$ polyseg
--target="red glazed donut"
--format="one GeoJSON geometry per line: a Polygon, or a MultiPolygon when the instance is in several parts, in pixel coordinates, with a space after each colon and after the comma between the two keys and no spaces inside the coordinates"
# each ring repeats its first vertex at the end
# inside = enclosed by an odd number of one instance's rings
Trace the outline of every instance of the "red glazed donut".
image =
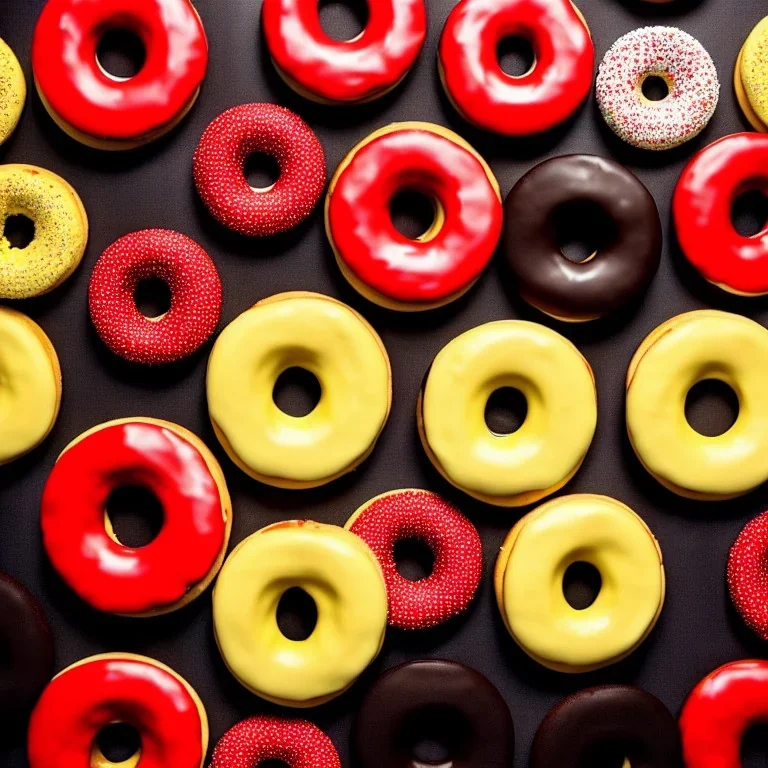
{"type": "Polygon", "coordinates": [[[768,512],[764,512],[744,526],[730,550],[727,567],[727,582],[732,602],[745,623],[764,640],[768,640],[768,570],[766,566],[768,559],[768,512]]]}
{"type": "Polygon", "coordinates": [[[35,80],[40,96],[49,113],[59,126],[78,141],[102,149],[128,149],[151,141],[172,129],[190,110],[196,99],[207,69],[208,47],[202,23],[189,0],[47,0],[36,25],[32,49],[32,63],[35,80]],[[130,30],[140,37],[146,50],[146,61],[136,76],[124,80],[108,75],[97,62],[97,47],[105,31],[116,28],[130,30]]]}
{"type": "Polygon", "coordinates": [[[265,761],[278,760],[292,768],[341,768],[340,758],[330,738],[314,724],[304,720],[260,716],[249,718],[237,724],[224,734],[215,747],[210,768],[251,768],[265,761]]]}
{"type": "Polygon", "coordinates": [[[178,609],[198,596],[214,578],[223,561],[231,526],[231,503],[219,464],[200,439],[178,425],[152,419],[126,419],[105,423],[84,433],[63,451],[46,482],[41,503],[41,523],[44,546],[54,567],[75,592],[97,610],[136,616],[156,615],[178,609]],[[112,491],[126,486],[139,486],[151,492],[163,506],[164,520],[160,534],[146,546],[135,548],[122,545],[116,538],[104,511],[112,491]]]}
{"type": "Polygon", "coordinates": [[[90,657],[70,666],[54,678],[45,690],[32,715],[28,733],[28,756],[30,768],[72,768],[76,766],[115,766],[103,756],[96,743],[97,736],[104,727],[116,722],[126,723],[137,729],[141,743],[140,752],[120,764],[125,767],[158,768],[202,768],[208,742],[208,721],[203,704],[191,686],[172,670],[159,662],[142,656],[115,653],[90,657]]]}
{"type": "Polygon", "coordinates": [[[443,305],[457,298],[471,287],[491,258],[501,233],[502,207],[498,184],[487,164],[461,137],[445,128],[427,122],[395,123],[373,133],[353,149],[341,163],[330,183],[326,203],[326,231],[343,275],[358,292],[377,304],[397,310],[421,310],[443,305]],[[390,202],[397,193],[413,189],[432,199],[436,217],[429,230],[417,239],[410,239],[396,229],[391,219],[390,202]]]}
{"type": "Polygon", "coordinates": [[[592,85],[594,62],[594,47],[583,17],[569,0],[461,0],[449,15],[439,43],[439,63],[440,75],[448,96],[464,118],[481,128],[501,134],[517,136],[547,131],[573,114],[587,96],[592,85]],[[529,39],[535,52],[535,61],[530,71],[519,77],[507,75],[499,64],[497,50],[499,43],[511,34],[529,39]]]}
{"type": "Polygon", "coordinates": [[[741,768],[740,750],[742,738],[746,730],[757,722],[765,721],[768,716],[768,660],[743,660],[730,663],[720,667],[701,680],[690,694],[681,712],[680,725],[685,767],[690,768],[741,768]]]}
{"type": "Polygon", "coordinates": [[[195,242],[182,234],[167,230],[154,229],[135,232],[122,237],[106,249],[94,268],[89,285],[89,305],[92,321],[100,337],[114,353],[134,363],[159,364],[177,361],[195,352],[214,332],[220,318],[222,302],[222,287],[216,267],[206,252],[195,242]],[[171,295],[171,305],[166,313],[156,318],[146,318],[137,308],[134,295],[139,282],[157,277],[168,285],[171,295]]]}
{"type": "Polygon", "coordinates": [[[425,41],[427,18],[424,0],[376,0],[368,3],[369,18],[364,31],[353,40],[337,41],[328,36],[321,26],[317,0],[264,0],[262,14],[262,25],[268,49],[278,72],[287,84],[303,96],[322,103],[349,103],[371,101],[393,89],[405,76],[415,61],[425,41]]]}
{"type": "Polygon", "coordinates": [[[673,195],[673,214],[678,239],[684,254],[705,279],[732,293],[755,295],[768,293],[768,227],[753,236],[741,236],[732,225],[731,212],[735,198],[747,190],[768,188],[768,135],[756,133],[741,133],[721,138],[697,153],[683,171],[673,195]]]}
{"type": "Polygon", "coordinates": [[[230,109],[215,118],[203,134],[194,156],[194,177],[198,192],[210,212],[223,225],[246,236],[275,235],[295,227],[310,214],[322,194],[326,179],[326,166],[323,148],[314,132],[298,115],[279,105],[262,103],[241,105],[230,109]],[[249,154],[260,152],[273,156],[279,165],[280,176],[273,185],[265,189],[255,189],[249,186],[243,166],[249,154]]]}
{"type": "Polygon", "coordinates": [[[467,518],[437,494],[425,490],[408,489],[386,492],[367,502],[354,513],[344,526],[368,544],[381,565],[387,587],[389,608],[388,623],[392,626],[412,630],[429,628],[443,623],[467,609],[475,594],[481,579],[483,562],[481,541],[478,532],[467,518]],[[394,556],[395,543],[410,538],[419,539],[428,545],[434,554],[434,567],[429,577],[416,581],[408,580],[399,573],[394,556]]]}

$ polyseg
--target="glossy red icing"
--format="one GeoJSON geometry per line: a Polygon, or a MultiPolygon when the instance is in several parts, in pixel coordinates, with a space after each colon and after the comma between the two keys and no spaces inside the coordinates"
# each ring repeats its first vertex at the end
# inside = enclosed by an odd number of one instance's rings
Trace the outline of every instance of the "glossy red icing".
{"type": "Polygon", "coordinates": [[[226,532],[219,490],[207,465],[197,448],[174,432],[157,424],[131,422],[106,427],[90,435],[66,451],[56,463],[45,486],[41,507],[41,521],[44,545],[52,563],[67,583],[88,603],[103,611],[128,614],[140,613],[170,605],[183,597],[189,587],[201,581],[213,566],[224,544],[226,532]],[[122,485],[140,485],[154,493],[164,509],[164,524],[158,536],[145,547],[131,548],[118,543],[107,535],[104,518],[106,501],[113,490],[122,485]]]}
{"type": "Polygon", "coordinates": [[[688,697],[680,716],[680,727],[686,768],[741,768],[740,752],[742,736],[749,727],[768,718],[768,660],[744,660],[727,664],[714,671],[701,680],[688,697]]]}
{"type": "Polygon", "coordinates": [[[525,135],[548,130],[569,117],[587,97],[592,83],[594,64],[594,47],[588,30],[569,0],[461,0],[449,15],[440,39],[439,58],[446,91],[459,110],[470,122],[484,129],[505,135],[525,135]],[[520,77],[509,76],[502,70],[498,60],[497,49],[500,42],[509,36],[521,36],[530,40],[535,54],[535,64],[531,71],[520,77]]]}
{"type": "Polygon", "coordinates": [[[394,86],[405,76],[417,57],[425,40],[427,20],[424,0],[377,0],[368,3],[369,18],[366,27],[357,38],[347,41],[338,41],[328,36],[321,26],[317,0],[265,0],[262,7],[262,24],[267,45],[272,58],[278,68],[290,81],[320,100],[339,102],[366,101],[381,95],[394,86]]]}
{"type": "Polygon", "coordinates": [[[95,137],[119,141],[141,138],[169,124],[194,97],[204,78],[208,59],[207,41],[201,21],[189,0],[50,0],[44,5],[35,30],[32,51],[32,62],[35,79],[42,94],[57,115],[82,133],[95,137]],[[110,28],[129,29],[141,38],[146,50],[146,61],[140,72],[130,80],[118,81],[105,74],[97,63],[96,52],[103,31],[110,28]]]}
{"type": "Polygon", "coordinates": [[[128,723],[136,728],[141,738],[140,768],[200,768],[204,753],[201,715],[191,694],[177,677],[155,665],[135,658],[96,658],[66,670],[48,685],[32,715],[28,735],[28,757],[31,768],[78,768],[91,765],[91,751],[98,732],[105,726],[114,722],[128,723]]]}
{"type": "Polygon", "coordinates": [[[428,130],[407,128],[381,135],[360,148],[340,175],[329,198],[327,213],[329,231],[339,257],[360,280],[385,296],[404,302],[429,302],[447,298],[465,288],[477,278],[490,259],[500,236],[502,224],[502,204],[482,164],[471,152],[448,138],[428,130]],[[435,237],[427,241],[412,240],[401,234],[392,223],[389,205],[395,194],[405,189],[415,189],[439,201],[445,214],[445,223],[435,237]]]}
{"type": "Polygon", "coordinates": [[[768,292],[768,226],[754,236],[742,236],[733,227],[731,216],[732,206],[737,195],[752,189],[768,189],[768,135],[756,133],[739,133],[719,139],[696,154],[683,171],[673,195],[673,214],[678,240],[685,255],[707,280],[741,293],[758,294],[768,292]]]}

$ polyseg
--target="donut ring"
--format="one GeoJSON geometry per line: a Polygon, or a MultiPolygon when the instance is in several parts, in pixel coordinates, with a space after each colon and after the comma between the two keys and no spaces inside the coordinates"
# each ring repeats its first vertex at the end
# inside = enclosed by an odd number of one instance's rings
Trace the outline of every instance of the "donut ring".
{"type": "Polygon", "coordinates": [[[151,228],[123,236],[106,249],[95,266],[90,280],[88,293],[90,316],[99,336],[114,353],[131,362],[148,365],[170,363],[191,355],[214,333],[220,317],[222,302],[222,286],[215,264],[204,250],[191,239],[177,232],[151,228]],[[147,318],[136,307],[135,292],[140,281],[157,277],[168,285],[171,296],[170,309],[159,317],[147,318]]]}
{"type": "Polygon", "coordinates": [[[305,720],[263,716],[254,716],[240,722],[227,731],[217,744],[214,750],[210,768],[251,768],[266,760],[278,760],[293,768],[342,768],[338,753],[329,737],[315,725],[305,720]]]}
{"type": "Polygon", "coordinates": [[[765,55],[765,47],[768,40],[768,17],[764,17],[750,32],[738,55],[734,71],[734,87],[738,103],[748,122],[759,132],[768,132],[768,60],[765,55]]]}
{"type": "Polygon", "coordinates": [[[449,14],[440,39],[438,61],[440,77],[449,99],[464,118],[480,128],[504,135],[518,136],[542,132],[551,129],[571,116],[585,100],[591,88],[594,68],[594,48],[589,31],[582,15],[569,0],[461,0],[449,14]],[[535,53],[535,60],[530,70],[521,76],[508,76],[499,65],[497,50],[500,42],[509,35],[518,33],[529,40],[535,53]]]}
{"type": "Polygon", "coordinates": [[[32,47],[32,65],[37,89],[43,104],[55,123],[76,141],[98,149],[126,150],[151,142],[173,129],[189,112],[196,100],[207,69],[208,49],[205,33],[197,12],[189,0],[50,0],[43,8],[36,25],[32,47]],[[132,78],[117,78],[107,73],[97,61],[97,48],[105,29],[128,29],[140,38],[146,51],[146,59],[140,71],[132,78]]]}
{"type": "Polygon", "coordinates": [[[327,234],[343,276],[361,295],[384,307],[405,311],[432,309],[455,300],[471,287],[491,258],[501,232],[501,196],[498,184],[489,166],[467,142],[448,129],[430,123],[407,122],[393,124],[374,132],[354,148],[342,161],[330,183],[325,206],[325,225],[327,234]],[[391,220],[390,203],[397,193],[408,189],[423,193],[432,200],[435,212],[433,224],[426,233],[412,240],[398,232],[391,220]]]}
{"type": "Polygon", "coordinates": [[[326,183],[326,166],[323,148],[315,133],[298,115],[281,106],[263,103],[242,105],[230,109],[215,118],[203,134],[194,156],[194,179],[199,194],[209,211],[223,226],[247,236],[275,235],[295,227],[308,217],[318,202],[326,183]],[[280,167],[280,176],[271,187],[260,189],[250,187],[244,173],[246,158],[254,152],[262,152],[272,156],[280,167]]]}
{"type": "Polygon", "coordinates": [[[547,668],[566,673],[582,673],[608,666],[628,656],[642,644],[654,627],[662,610],[665,594],[665,576],[660,548],[648,526],[629,507],[609,497],[589,494],[579,494],[551,500],[524,516],[512,529],[502,545],[494,571],[494,587],[500,612],[510,634],[526,654],[547,668]],[[602,574],[602,586],[595,601],[584,610],[576,610],[566,601],[562,588],[565,571],[572,563],[589,562],[602,574]]]}
{"type": "Polygon", "coordinates": [[[389,608],[388,625],[411,630],[429,628],[443,623],[466,610],[474,597],[482,576],[482,543],[475,527],[459,511],[436,494],[426,490],[406,489],[384,493],[365,503],[347,521],[344,527],[359,536],[367,543],[380,563],[387,587],[389,608]],[[394,556],[394,548],[397,541],[414,537],[426,543],[435,555],[431,575],[417,581],[408,580],[399,573],[394,556]]]}
{"type": "Polygon", "coordinates": [[[763,640],[768,640],[768,605],[766,599],[768,595],[768,575],[765,568],[766,558],[768,554],[768,512],[763,512],[744,526],[730,549],[727,567],[727,582],[732,603],[744,622],[763,640]]]}
{"type": "Polygon", "coordinates": [[[77,594],[96,610],[138,617],[153,616],[174,611],[191,602],[204,591],[216,575],[224,559],[232,522],[231,502],[221,468],[201,440],[178,425],[154,419],[134,418],[111,421],[86,431],[64,449],[45,484],[41,505],[41,523],[44,546],[53,566],[77,594]],[[151,492],[162,505],[164,516],[162,531],[147,545],[134,548],[119,543],[105,510],[111,492],[126,485],[141,487],[151,492]]]}
{"type": "Polygon", "coordinates": [[[417,424],[422,444],[434,467],[451,483],[475,498],[499,506],[523,506],[553,493],[570,480],[582,464],[591,443],[597,420],[597,405],[594,379],[590,366],[573,344],[556,332],[538,324],[516,320],[502,320],[481,325],[456,337],[438,353],[427,375],[417,406],[417,424]],[[512,434],[500,435],[490,431],[483,416],[488,399],[496,390],[507,386],[517,388],[525,397],[529,408],[523,426],[512,434]]]}
{"type": "Polygon", "coordinates": [[[224,662],[236,679],[251,692],[269,701],[292,707],[311,707],[327,702],[347,690],[381,650],[387,621],[387,596],[385,583],[377,560],[363,540],[340,527],[305,521],[287,521],[267,526],[241,542],[227,558],[215,586],[213,596],[213,617],[216,640],[224,662]],[[317,623],[309,637],[301,641],[287,639],[277,625],[276,610],[282,595],[294,586],[300,588],[312,598],[317,608],[317,623]]]}
{"type": "Polygon", "coordinates": [[[14,131],[22,115],[26,98],[26,83],[23,71],[14,53],[4,41],[0,38],[0,146],[6,141],[14,131]]]}
{"type": "Polygon", "coordinates": [[[10,462],[31,451],[43,442],[53,428],[59,414],[62,390],[61,370],[55,349],[44,331],[29,317],[0,305],[0,465],[10,462]]]}
{"type": "Polygon", "coordinates": [[[13,247],[5,236],[0,236],[0,299],[24,299],[50,292],[70,277],[82,260],[88,239],[88,217],[79,196],[65,180],[51,172],[31,165],[10,164],[0,166],[0,225],[4,226],[10,216],[23,215],[32,221],[35,227],[33,240],[24,249],[13,247]]]}
{"type": "Polygon", "coordinates": [[[216,436],[232,460],[249,475],[266,484],[286,488],[308,488],[325,484],[356,468],[370,455],[390,413],[392,392],[391,371],[387,353],[377,333],[357,312],[333,298],[310,292],[290,292],[263,299],[228,325],[217,338],[209,360],[206,386],[209,412],[216,436]],[[290,416],[277,407],[272,397],[278,375],[291,367],[301,367],[315,375],[321,386],[321,398],[314,410],[302,418],[290,416]],[[255,377],[242,371],[258,372],[255,377]]]}
{"type": "Polygon", "coordinates": [[[673,27],[656,26],[637,29],[619,38],[608,51],[599,66],[596,84],[596,97],[601,112],[607,124],[620,139],[636,147],[653,150],[665,150],[679,145],[695,137],[706,127],[716,108],[719,95],[719,82],[715,66],[710,56],[700,43],[688,33],[673,27]],[[661,101],[650,101],[643,95],[642,85],[651,76],[662,78],[670,91],[661,101]]]}
{"type": "Polygon", "coordinates": [[[209,738],[208,723],[204,706],[193,688],[175,672],[160,662],[135,654],[109,653],[87,658],[72,665],[57,675],[44,691],[32,715],[28,733],[28,757],[30,768],[70,768],[75,765],[129,768],[160,768],[202,768],[209,738]],[[117,764],[108,761],[96,744],[96,738],[101,729],[115,722],[127,723],[136,728],[141,739],[141,749],[127,760],[117,764]]]}
{"type": "Polygon", "coordinates": [[[427,28],[427,15],[424,0],[379,0],[368,4],[368,20],[365,28],[355,39],[339,41],[328,36],[321,26],[317,2],[313,0],[265,0],[262,7],[262,27],[271,58],[279,75],[295,91],[304,97],[320,103],[360,103],[375,100],[393,89],[403,80],[414,63],[425,41],[427,28]]]}
{"type": "Polygon", "coordinates": [[[705,501],[723,500],[743,495],[768,480],[768,469],[763,458],[768,450],[768,436],[764,428],[768,415],[768,403],[762,374],[768,367],[768,330],[744,316],[712,310],[700,310],[682,314],[663,323],[644,340],[633,357],[627,375],[626,419],[629,438],[641,463],[664,486],[678,495],[705,501]],[[738,418],[728,431],[715,437],[701,435],[689,425],[684,415],[685,399],[692,386],[705,379],[720,380],[729,385],[738,396],[740,408],[738,418]]]}

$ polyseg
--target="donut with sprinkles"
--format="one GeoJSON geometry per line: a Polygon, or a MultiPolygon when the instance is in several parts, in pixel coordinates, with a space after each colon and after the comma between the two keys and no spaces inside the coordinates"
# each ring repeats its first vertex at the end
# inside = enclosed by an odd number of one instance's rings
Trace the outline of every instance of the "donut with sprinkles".
{"type": "Polygon", "coordinates": [[[731,599],[736,610],[747,625],[763,640],[768,640],[768,569],[766,565],[768,554],[768,512],[764,512],[744,526],[730,550],[727,568],[727,583],[731,599]]]}

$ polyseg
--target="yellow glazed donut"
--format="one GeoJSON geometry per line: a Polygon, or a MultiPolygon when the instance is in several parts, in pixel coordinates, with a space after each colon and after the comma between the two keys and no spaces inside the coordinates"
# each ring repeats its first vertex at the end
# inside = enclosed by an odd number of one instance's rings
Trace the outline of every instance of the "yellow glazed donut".
{"type": "Polygon", "coordinates": [[[0,146],[6,141],[16,128],[22,114],[26,97],[26,83],[22,69],[14,53],[4,41],[0,38],[0,146]]]}
{"type": "Polygon", "coordinates": [[[699,310],[674,317],[655,329],[642,343],[631,361],[627,375],[626,415],[629,438],[640,461],[659,482],[679,495],[701,500],[722,500],[745,494],[768,480],[768,388],[765,383],[768,372],[768,330],[744,316],[713,310],[699,310]],[[685,400],[691,388],[702,380],[721,380],[733,389],[740,403],[737,421],[722,436],[704,436],[691,427],[685,416],[685,400]]]}
{"type": "Polygon", "coordinates": [[[734,72],[734,84],[737,100],[746,118],[755,129],[762,132],[768,132],[768,17],[764,17],[751,31],[738,55],[734,72]]]}
{"type": "Polygon", "coordinates": [[[55,349],[42,329],[28,317],[14,310],[0,306],[0,464],[7,463],[32,450],[44,440],[51,430],[58,415],[61,398],[61,372],[55,349]]]}
{"type": "Polygon", "coordinates": [[[653,535],[641,518],[625,505],[609,497],[586,494],[559,497],[542,505],[525,516],[514,526],[501,548],[494,571],[494,586],[498,605],[508,631],[524,651],[542,665],[559,672],[582,673],[612,664],[632,653],[650,633],[660,614],[665,597],[665,578],[660,549],[653,535]],[[602,584],[595,601],[582,611],[571,607],[563,594],[563,579],[567,568],[575,562],[588,562],[600,572],[602,584]]]}
{"type": "Polygon", "coordinates": [[[359,537],[340,527],[307,521],[288,521],[266,527],[241,542],[226,560],[216,583],[213,596],[213,614],[216,639],[225,664],[241,684],[260,697],[286,706],[307,707],[318,705],[344,692],[376,657],[382,646],[387,620],[387,593],[381,569],[373,553],[359,537]],[[317,609],[317,624],[307,639],[299,641],[285,638],[277,624],[276,611],[282,595],[295,586],[302,589],[313,599],[317,609]]]}
{"type": "Polygon", "coordinates": [[[593,438],[597,416],[596,392],[591,368],[573,344],[552,329],[526,321],[507,320],[488,323],[461,334],[442,349],[431,366],[417,406],[417,421],[422,443],[433,464],[448,481],[474,497],[498,506],[519,506],[535,502],[564,486],[579,469],[593,438]],[[492,433],[484,420],[485,409],[491,394],[503,387],[514,387],[525,396],[528,408],[524,423],[516,432],[503,435],[492,433]]]}
{"type": "Polygon", "coordinates": [[[34,223],[34,238],[25,248],[13,248],[5,236],[0,236],[0,298],[23,299],[46,293],[57,287],[71,275],[79,264],[84,254],[88,236],[88,222],[86,212],[78,195],[67,182],[52,172],[31,165],[12,164],[0,166],[0,228],[10,216],[23,215],[34,223]]]}
{"type": "Polygon", "coordinates": [[[219,336],[210,355],[207,377],[207,394],[210,416],[216,435],[233,461],[252,477],[270,485],[288,488],[306,488],[322,485],[354,469],[369,455],[388,418],[391,402],[391,371],[386,350],[373,328],[354,310],[330,297],[308,292],[283,293],[261,301],[234,320],[219,336]],[[312,412],[299,418],[286,414],[274,403],[273,390],[278,376],[291,367],[300,367],[314,374],[321,385],[321,398],[312,412]]]}

